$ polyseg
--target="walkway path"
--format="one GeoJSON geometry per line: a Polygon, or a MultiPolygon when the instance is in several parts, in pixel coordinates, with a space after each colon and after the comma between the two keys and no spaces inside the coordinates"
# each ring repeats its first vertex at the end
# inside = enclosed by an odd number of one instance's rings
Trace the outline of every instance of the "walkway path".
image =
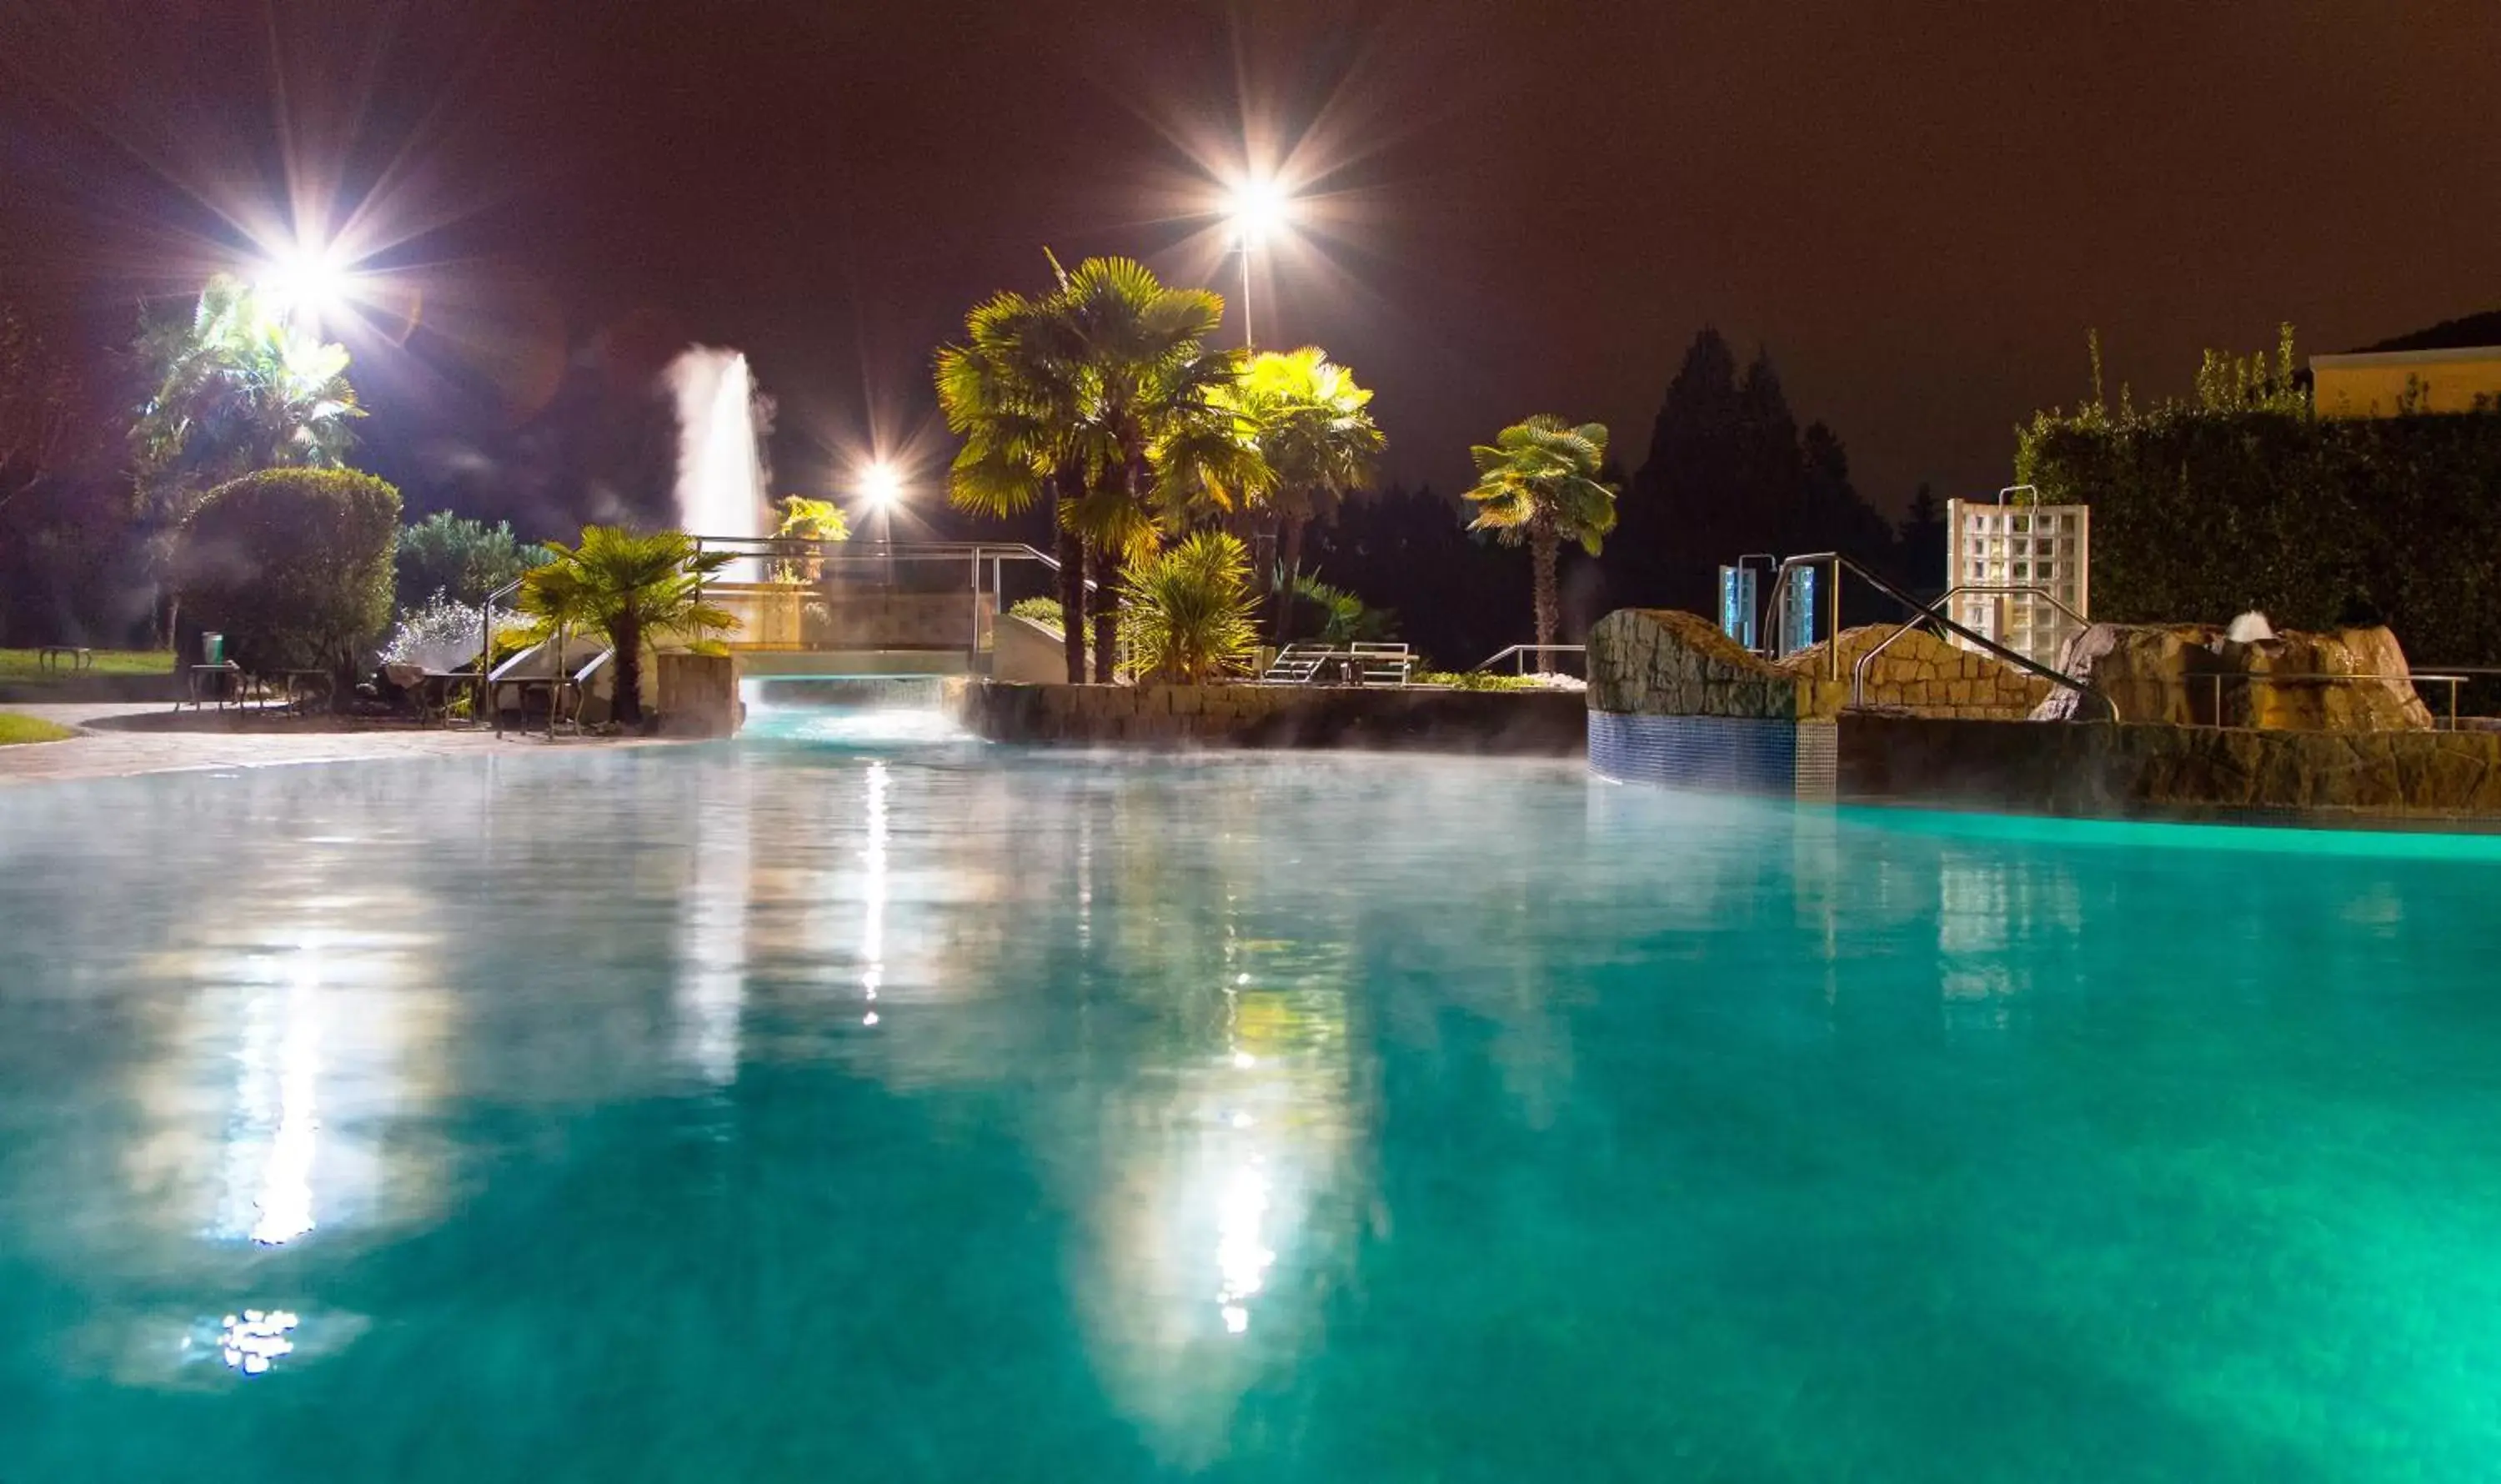
{"type": "MultiPolygon", "coordinates": [[[[640,740],[562,738],[551,742],[542,736],[457,729],[322,731],[300,731],[89,730],[71,740],[0,747],[0,786],[164,772],[366,759],[544,753],[548,750],[649,745],[640,740]]],[[[6,710],[82,728],[111,718],[140,714],[163,715],[164,707],[124,704],[11,704],[6,710]]]]}

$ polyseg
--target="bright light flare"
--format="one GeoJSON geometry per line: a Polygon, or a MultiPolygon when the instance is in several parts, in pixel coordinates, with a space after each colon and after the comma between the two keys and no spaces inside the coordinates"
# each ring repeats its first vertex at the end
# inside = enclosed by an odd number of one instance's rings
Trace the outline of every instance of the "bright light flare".
{"type": "Polygon", "coordinates": [[[1229,188],[1226,199],[1226,217],[1238,244],[1251,247],[1263,243],[1291,223],[1293,198],[1273,177],[1252,176],[1238,181],[1229,188]]]}
{"type": "Polygon", "coordinates": [[[347,306],[353,279],[336,244],[304,244],[282,254],[263,268],[256,280],[256,287],[276,300],[280,313],[295,323],[317,324],[325,318],[338,316],[347,306]]]}
{"type": "Polygon", "coordinates": [[[871,511],[886,511],[903,502],[904,483],[900,471],[886,461],[879,460],[868,465],[860,477],[860,489],[863,497],[871,511]]]}

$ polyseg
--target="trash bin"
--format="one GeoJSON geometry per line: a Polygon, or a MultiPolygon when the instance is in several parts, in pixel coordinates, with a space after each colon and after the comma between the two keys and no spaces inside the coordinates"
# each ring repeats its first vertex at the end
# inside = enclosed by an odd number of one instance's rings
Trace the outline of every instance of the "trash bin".
{"type": "Polygon", "coordinates": [[[204,631],[202,635],[202,663],[208,665],[218,665],[224,663],[224,637],[221,632],[204,631]]]}

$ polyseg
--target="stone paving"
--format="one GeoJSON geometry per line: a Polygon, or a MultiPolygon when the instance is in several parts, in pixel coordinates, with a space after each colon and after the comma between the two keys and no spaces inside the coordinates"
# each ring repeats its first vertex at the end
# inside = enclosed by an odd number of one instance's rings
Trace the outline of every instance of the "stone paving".
{"type": "Polygon", "coordinates": [[[651,745],[644,740],[560,738],[451,728],[394,730],[317,730],[317,723],[306,722],[304,730],[117,730],[97,725],[119,717],[165,717],[165,707],[125,704],[12,704],[6,710],[83,729],[72,740],[0,747],[0,787],[159,772],[224,769],[348,760],[545,753],[549,750],[651,745]]]}

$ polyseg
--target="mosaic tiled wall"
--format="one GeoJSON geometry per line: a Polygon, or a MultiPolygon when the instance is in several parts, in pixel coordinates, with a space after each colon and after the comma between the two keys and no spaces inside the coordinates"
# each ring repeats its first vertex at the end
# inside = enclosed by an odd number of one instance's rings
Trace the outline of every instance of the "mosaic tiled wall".
{"type": "Polygon", "coordinates": [[[1687,789],[1736,791],[1827,801],[1835,796],[1837,749],[1836,726],[1832,723],[1702,716],[1662,716],[1592,711],[1588,719],[1588,754],[1591,770],[1612,779],[1687,789]]]}

